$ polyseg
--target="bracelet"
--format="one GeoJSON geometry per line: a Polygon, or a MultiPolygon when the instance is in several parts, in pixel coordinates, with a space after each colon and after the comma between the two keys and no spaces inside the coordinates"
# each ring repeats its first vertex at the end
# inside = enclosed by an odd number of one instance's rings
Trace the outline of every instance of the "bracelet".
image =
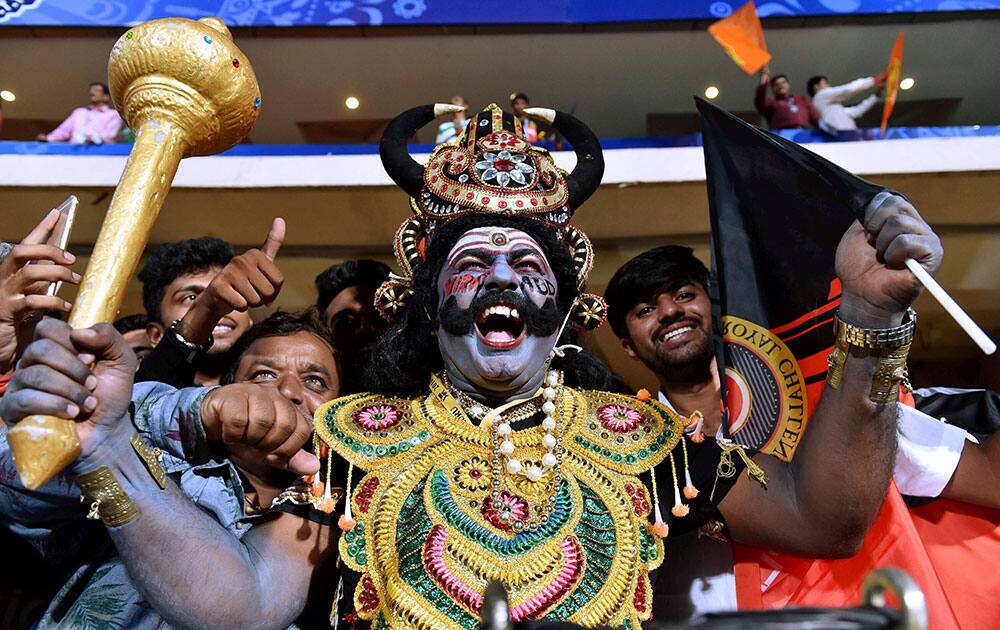
{"type": "Polygon", "coordinates": [[[182,322],[180,318],[171,323],[167,330],[167,335],[173,338],[176,343],[186,352],[185,359],[188,364],[192,364],[198,356],[208,351],[214,343],[214,338],[210,333],[207,342],[200,344],[195,344],[187,340],[181,332],[180,329],[182,322]]]}
{"type": "Polygon", "coordinates": [[[834,348],[828,358],[827,384],[833,389],[839,388],[848,354],[864,357],[875,357],[877,361],[869,397],[876,404],[885,404],[897,401],[900,383],[908,392],[910,387],[907,371],[906,360],[916,328],[916,312],[910,307],[905,314],[903,323],[899,326],[885,329],[867,329],[852,325],[840,319],[838,311],[834,319],[834,329],[835,339],[834,348]]]}
{"type": "Polygon", "coordinates": [[[133,433],[130,442],[136,453],[143,462],[148,471],[161,490],[166,488],[167,482],[167,476],[161,465],[162,459],[162,453],[159,448],[151,448],[144,443],[137,433],[133,433]]]}
{"type": "MultiPolygon", "coordinates": [[[[101,466],[93,470],[78,475],[75,480],[82,493],[81,501],[91,503],[87,518],[93,520],[100,520],[109,527],[116,527],[127,524],[139,516],[138,508],[126,493],[110,468],[101,466]]],[[[166,474],[161,466],[162,454],[159,449],[149,448],[134,431],[130,439],[131,446],[161,490],[166,488],[167,482],[166,474]]]]}
{"type": "Polygon", "coordinates": [[[76,476],[76,481],[83,495],[82,500],[90,502],[90,509],[87,515],[88,519],[95,520],[99,519],[110,527],[117,527],[128,523],[139,516],[139,512],[133,501],[126,494],[110,469],[106,466],[101,466],[96,469],[76,476]]]}

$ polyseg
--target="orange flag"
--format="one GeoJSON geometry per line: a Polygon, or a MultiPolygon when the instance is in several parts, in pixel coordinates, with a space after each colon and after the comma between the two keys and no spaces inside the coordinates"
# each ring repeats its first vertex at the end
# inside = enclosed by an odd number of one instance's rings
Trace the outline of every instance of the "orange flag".
{"type": "Polygon", "coordinates": [[[753,75],[766,65],[772,58],[767,49],[760,20],[757,15],[754,3],[750,1],[727,17],[716,22],[709,26],[708,31],[719,43],[736,64],[748,74],[753,75]]]}
{"type": "Polygon", "coordinates": [[[885,136],[889,119],[893,110],[899,89],[901,74],[904,39],[904,34],[901,30],[897,37],[889,59],[885,74],[885,97],[880,132],[881,137],[885,136]]]}

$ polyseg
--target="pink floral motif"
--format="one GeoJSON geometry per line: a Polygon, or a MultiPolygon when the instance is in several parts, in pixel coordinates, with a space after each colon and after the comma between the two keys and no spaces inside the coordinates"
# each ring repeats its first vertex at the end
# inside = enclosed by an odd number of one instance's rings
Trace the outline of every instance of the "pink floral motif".
{"type": "Polygon", "coordinates": [[[625,406],[612,404],[601,407],[597,413],[598,417],[605,428],[616,433],[628,433],[637,429],[644,421],[644,416],[635,410],[625,406]]]}
{"type": "Polygon", "coordinates": [[[395,408],[389,405],[382,404],[370,406],[364,409],[354,415],[354,421],[362,428],[369,431],[380,431],[395,426],[400,420],[400,414],[395,408]]]}
{"type": "Polygon", "coordinates": [[[526,521],[528,517],[528,504],[526,500],[505,490],[500,493],[499,497],[494,498],[488,497],[483,501],[482,514],[493,526],[505,531],[511,531],[513,522],[520,521],[526,521]]]}

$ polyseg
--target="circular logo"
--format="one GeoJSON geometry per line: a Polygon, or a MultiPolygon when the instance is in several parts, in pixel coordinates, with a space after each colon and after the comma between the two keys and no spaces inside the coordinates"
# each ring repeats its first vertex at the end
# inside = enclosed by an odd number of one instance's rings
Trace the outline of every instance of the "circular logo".
{"type": "Polygon", "coordinates": [[[786,345],[767,329],[747,320],[731,316],[721,318],[727,368],[725,372],[726,398],[730,421],[730,432],[739,443],[774,455],[786,461],[790,461],[799,442],[806,423],[807,400],[804,380],[796,359],[786,345]]]}

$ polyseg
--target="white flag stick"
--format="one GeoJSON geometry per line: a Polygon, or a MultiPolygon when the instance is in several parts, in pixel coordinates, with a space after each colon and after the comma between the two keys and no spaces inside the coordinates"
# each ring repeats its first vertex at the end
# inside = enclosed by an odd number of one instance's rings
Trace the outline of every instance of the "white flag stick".
{"type": "Polygon", "coordinates": [[[921,265],[911,257],[904,262],[908,268],[927,289],[936,300],[940,303],[956,322],[972,339],[982,350],[985,354],[990,355],[996,351],[997,345],[971,318],[921,265]]]}

